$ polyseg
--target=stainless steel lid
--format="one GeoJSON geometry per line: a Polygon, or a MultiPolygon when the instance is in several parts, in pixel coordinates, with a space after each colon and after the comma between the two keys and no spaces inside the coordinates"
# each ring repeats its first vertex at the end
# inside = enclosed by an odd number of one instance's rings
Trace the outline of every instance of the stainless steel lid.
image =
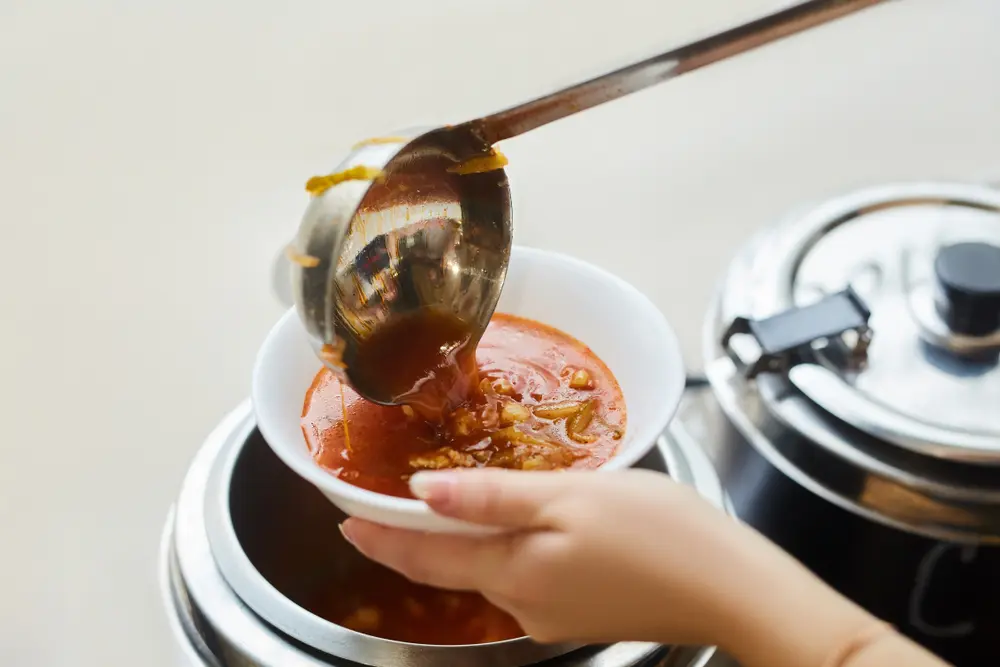
{"type": "MultiPolygon", "coordinates": [[[[804,215],[762,247],[754,269],[755,292],[751,303],[742,304],[741,313],[751,317],[765,345],[777,346],[779,354],[791,352],[787,346],[809,347],[808,358],[785,369],[795,387],[831,414],[875,436],[911,450],[943,459],[1000,465],[1000,365],[996,364],[1000,345],[1000,190],[961,185],[913,184],[868,190],[835,200],[804,215]]],[[[738,341],[730,341],[739,359],[738,341]]]]}
{"type": "Polygon", "coordinates": [[[911,183],[864,189],[794,213],[783,224],[759,233],[732,262],[706,324],[706,370],[726,414],[755,445],[786,472],[837,503],[886,522],[937,537],[976,541],[1000,537],[1000,421],[996,406],[1000,404],[1000,260],[1000,191],[983,186],[943,183],[911,183]]]}
{"type": "MultiPolygon", "coordinates": [[[[282,467],[255,430],[249,406],[245,404],[228,416],[205,443],[189,469],[176,508],[171,552],[165,556],[167,570],[174,563],[174,598],[189,598],[189,605],[173,604],[180,614],[186,605],[197,618],[186,626],[200,629],[201,644],[211,646],[220,664],[296,667],[360,664],[397,667],[457,664],[476,666],[506,667],[543,662],[554,667],[635,667],[641,665],[691,667],[704,664],[713,653],[710,649],[667,649],[653,644],[629,643],[603,647],[542,646],[525,639],[470,646],[431,646],[389,641],[354,632],[313,615],[296,602],[297,593],[317,572],[301,571],[285,577],[268,566],[267,551],[289,538],[280,531],[281,513],[298,507],[312,515],[309,520],[324,521],[338,511],[307,484],[282,467]],[[271,507],[271,517],[260,508],[271,507]]],[[[669,471],[675,478],[694,487],[716,505],[724,506],[721,487],[708,459],[688,437],[664,437],[644,465],[669,471]]],[[[327,557],[339,553],[336,519],[330,521],[328,536],[313,541],[313,546],[327,557]]],[[[307,545],[300,540],[289,548],[302,548],[307,545]]]]}

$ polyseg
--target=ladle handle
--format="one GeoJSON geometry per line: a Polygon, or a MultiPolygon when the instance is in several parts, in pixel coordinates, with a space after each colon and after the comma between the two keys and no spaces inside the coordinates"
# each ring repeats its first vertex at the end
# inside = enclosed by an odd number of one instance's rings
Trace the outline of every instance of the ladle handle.
{"type": "Polygon", "coordinates": [[[473,122],[480,125],[479,132],[486,141],[491,144],[522,134],[559,119],[619,98],[708,65],[888,0],[810,0],[751,22],[699,40],[618,70],[531,101],[485,117],[473,122]]]}

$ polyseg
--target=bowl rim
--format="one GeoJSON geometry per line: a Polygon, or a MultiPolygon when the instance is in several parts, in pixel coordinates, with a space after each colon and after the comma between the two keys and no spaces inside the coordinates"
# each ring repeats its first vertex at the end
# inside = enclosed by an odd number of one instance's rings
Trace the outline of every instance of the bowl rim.
{"type": "MultiPolygon", "coordinates": [[[[597,472],[617,470],[631,467],[655,446],[656,439],[667,427],[679,408],[685,384],[685,365],[679,339],[660,309],[640,290],[619,276],[597,265],[561,252],[525,246],[512,245],[511,260],[518,256],[526,258],[545,258],[599,276],[601,280],[611,283],[654,315],[651,320],[656,326],[655,336],[677,368],[676,376],[665,379],[669,390],[664,393],[656,418],[650,421],[648,440],[620,454],[616,451],[607,462],[593,470],[597,472]]],[[[324,469],[310,457],[307,461],[289,451],[285,439],[270,429],[266,421],[259,418],[257,398],[263,390],[262,369],[266,351],[273,347],[272,341],[287,326],[300,325],[295,308],[289,308],[268,333],[255,358],[251,383],[251,400],[258,428],[268,445],[289,468],[324,492],[333,494],[343,500],[400,516],[417,517],[438,516],[423,500],[391,496],[366,489],[344,481],[324,469]]]]}

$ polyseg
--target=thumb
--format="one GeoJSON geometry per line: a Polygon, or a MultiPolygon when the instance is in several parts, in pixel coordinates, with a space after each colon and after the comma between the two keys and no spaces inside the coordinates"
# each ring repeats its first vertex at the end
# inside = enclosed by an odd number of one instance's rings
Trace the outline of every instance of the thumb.
{"type": "Polygon", "coordinates": [[[529,473],[496,469],[478,469],[474,470],[452,470],[415,473],[410,480],[410,487],[415,496],[424,501],[436,512],[442,515],[482,525],[524,529],[549,527],[541,525],[544,507],[564,492],[573,473],[533,471],[529,473]]]}

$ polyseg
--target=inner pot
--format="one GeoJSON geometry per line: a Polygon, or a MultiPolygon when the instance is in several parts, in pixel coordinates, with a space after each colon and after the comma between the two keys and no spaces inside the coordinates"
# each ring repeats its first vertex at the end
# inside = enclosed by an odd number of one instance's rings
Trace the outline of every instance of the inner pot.
{"type": "Polygon", "coordinates": [[[348,544],[336,527],[347,516],[291,471],[278,463],[271,450],[260,446],[261,439],[255,432],[235,464],[229,496],[230,515],[235,535],[251,564],[278,592],[313,615],[362,634],[410,644],[446,645],[485,644],[524,637],[524,632],[512,617],[495,607],[478,594],[446,591],[414,583],[397,573],[366,558],[348,544]]]}
{"type": "MultiPolygon", "coordinates": [[[[251,423],[241,437],[234,437],[213,464],[205,498],[205,521],[212,554],[225,580],[249,608],[275,628],[314,651],[368,665],[421,665],[462,664],[510,667],[532,664],[574,651],[575,645],[541,645],[522,635],[513,620],[474,594],[457,595],[418,586],[393,572],[367,560],[345,541],[337,527],[347,517],[278,459],[251,423]],[[423,617],[413,618],[413,607],[422,607],[423,617]],[[468,643],[492,636],[503,640],[468,643]]],[[[640,462],[639,467],[668,473],[677,468],[681,477],[690,476],[690,466],[677,461],[677,452],[663,442],[640,462]]]]}

